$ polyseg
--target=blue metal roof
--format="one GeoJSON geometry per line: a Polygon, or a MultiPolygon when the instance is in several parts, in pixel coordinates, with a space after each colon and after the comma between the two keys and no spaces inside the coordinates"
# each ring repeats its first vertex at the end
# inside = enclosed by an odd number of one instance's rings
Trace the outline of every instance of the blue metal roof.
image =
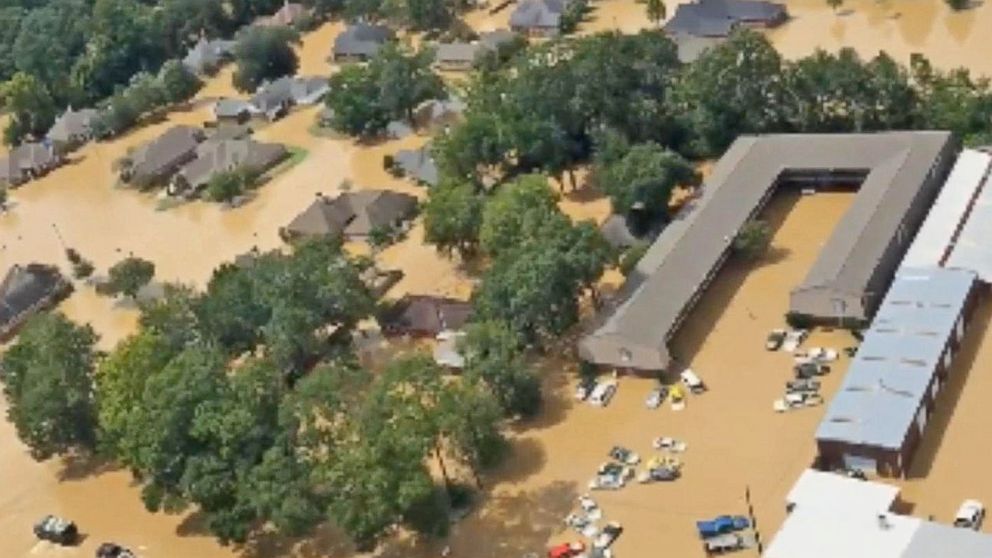
{"type": "Polygon", "coordinates": [[[816,434],[817,439],[896,449],[900,448],[922,402],[948,340],[953,335],[955,326],[975,281],[975,274],[970,271],[934,268],[901,268],[896,277],[858,351],[838,392],[830,404],[816,434]]]}

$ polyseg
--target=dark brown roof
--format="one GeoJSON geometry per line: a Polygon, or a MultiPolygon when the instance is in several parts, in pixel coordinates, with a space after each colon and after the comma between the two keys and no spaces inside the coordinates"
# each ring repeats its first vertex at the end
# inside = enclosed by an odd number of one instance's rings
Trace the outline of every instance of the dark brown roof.
{"type": "Polygon", "coordinates": [[[383,320],[383,327],[388,333],[405,334],[436,335],[445,330],[460,330],[468,321],[473,310],[469,303],[455,299],[426,295],[408,295],[399,301],[392,311],[383,320]]]}
{"type": "Polygon", "coordinates": [[[317,236],[340,235],[348,237],[367,237],[374,229],[391,226],[412,216],[416,209],[417,201],[415,197],[406,194],[385,190],[359,190],[344,193],[333,199],[321,196],[291,222],[284,230],[291,236],[317,236]]]}
{"type": "Polygon", "coordinates": [[[129,157],[131,172],[131,176],[139,179],[149,177],[157,177],[194,153],[200,142],[204,137],[203,131],[198,128],[180,125],[171,128],[155,139],[143,145],[129,157]]]}
{"type": "Polygon", "coordinates": [[[262,171],[266,170],[287,156],[288,151],[282,144],[256,142],[251,139],[227,139],[225,140],[208,140],[197,147],[197,158],[186,165],[179,172],[191,187],[196,188],[205,186],[213,176],[224,171],[246,168],[262,171]]]}

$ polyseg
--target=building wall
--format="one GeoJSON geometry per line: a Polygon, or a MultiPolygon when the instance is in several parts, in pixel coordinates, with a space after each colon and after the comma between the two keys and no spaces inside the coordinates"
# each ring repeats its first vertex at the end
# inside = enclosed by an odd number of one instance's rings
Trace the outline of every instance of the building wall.
{"type": "Polygon", "coordinates": [[[829,440],[817,440],[819,465],[829,468],[844,467],[844,454],[873,458],[878,462],[877,474],[884,476],[905,476],[912,464],[915,453],[930,422],[953,367],[953,361],[959,350],[978,303],[986,287],[976,281],[969,293],[958,319],[962,329],[960,337],[956,327],[949,334],[942,355],[933,371],[925,396],[914,414],[914,420],[909,426],[899,451],[872,446],[850,444],[829,440]],[[915,418],[921,409],[925,409],[926,422],[922,433],[917,426],[915,418]],[[947,354],[951,355],[949,362],[944,359],[947,354]],[[938,387],[937,392],[933,388],[935,383],[938,387]]]}

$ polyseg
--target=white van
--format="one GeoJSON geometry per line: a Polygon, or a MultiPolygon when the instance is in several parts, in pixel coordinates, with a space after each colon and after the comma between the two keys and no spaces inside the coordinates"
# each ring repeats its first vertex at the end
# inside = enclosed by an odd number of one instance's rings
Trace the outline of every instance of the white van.
{"type": "Polygon", "coordinates": [[[680,373],[680,378],[683,384],[694,394],[699,394],[706,391],[706,386],[702,381],[692,370],[688,368],[680,373]]]}

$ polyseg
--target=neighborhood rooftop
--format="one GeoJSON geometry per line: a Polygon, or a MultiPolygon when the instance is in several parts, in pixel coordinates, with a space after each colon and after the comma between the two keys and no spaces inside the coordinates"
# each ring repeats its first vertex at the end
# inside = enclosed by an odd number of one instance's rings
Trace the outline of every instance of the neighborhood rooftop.
{"type": "Polygon", "coordinates": [[[558,31],[562,15],[568,7],[569,0],[523,0],[514,10],[510,17],[510,27],[515,30],[541,30],[553,34],[558,31]]]}
{"type": "Polygon", "coordinates": [[[852,207],[839,222],[804,281],[792,294],[791,310],[816,316],[832,315],[837,299],[842,300],[847,312],[866,319],[880,296],[861,307],[871,288],[889,279],[903,253],[899,241],[911,239],[916,212],[921,217],[940,184],[942,166],[950,159],[956,144],[948,132],[894,132],[873,134],[801,134],[740,137],[719,160],[697,198],[675,217],[642,258],[621,290],[619,304],[602,314],[599,327],[580,342],[581,357],[599,364],[650,370],[663,369],[671,362],[666,343],[730,252],[731,243],[747,220],[755,216],[780,183],[819,181],[828,184],[838,176],[862,181],[852,207]]]}
{"type": "Polygon", "coordinates": [[[992,556],[992,536],[972,530],[943,525],[915,517],[892,513],[891,508],[897,501],[899,488],[885,484],[848,478],[832,473],[808,470],[802,475],[790,494],[789,503],[791,510],[763,555],[767,558],[927,558],[943,557],[954,558],[980,558],[992,556]]]}
{"type": "Polygon", "coordinates": [[[395,35],[389,28],[379,25],[373,25],[362,22],[357,22],[350,25],[335,38],[333,48],[333,58],[367,59],[373,57],[384,43],[393,39],[395,35]]]}
{"type": "Polygon", "coordinates": [[[850,366],[842,384],[830,404],[816,434],[818,442],[830,441],[849,445],[901,450],[912,427],[923,428],[927,416],[918,417],[938,370],[948,353],[948,340],[963,331],[963,315],[975,283],[975,276],[971,271],[936,268],[904,268],[900,270],[850,366]]]}
{"type": "Polygon", "coordinates": [[[91,136],[91,126],[94,120],[99,114],[97,110],[90,108],[74,110],[70,107],[58,117],[46,135],[47,139],[56,142],[67,144],[84,141],[91,136]]]}
{"type": "Polygon", "coordinates": [[[283,237],[314,236],[323,236],[368,237],[373,230],[394,226],[414,213],[417,205],[416,198],[407,194],[385,190],[358,190],[353,192],[345,192],[333,199],[320,196],[290,222],[283,232],[283,237]]]}
{"type": "Polygon", "coordinates": [[[665,26],[666,33],[673,35],[689,35],[703,37],[725,37],[738,25],[753,25],[774,26],[784,21],[788,16],[786,9],[782,4],[757,0],[698,0],[694,2],[679,5],[673,16],[665,26]]]}

